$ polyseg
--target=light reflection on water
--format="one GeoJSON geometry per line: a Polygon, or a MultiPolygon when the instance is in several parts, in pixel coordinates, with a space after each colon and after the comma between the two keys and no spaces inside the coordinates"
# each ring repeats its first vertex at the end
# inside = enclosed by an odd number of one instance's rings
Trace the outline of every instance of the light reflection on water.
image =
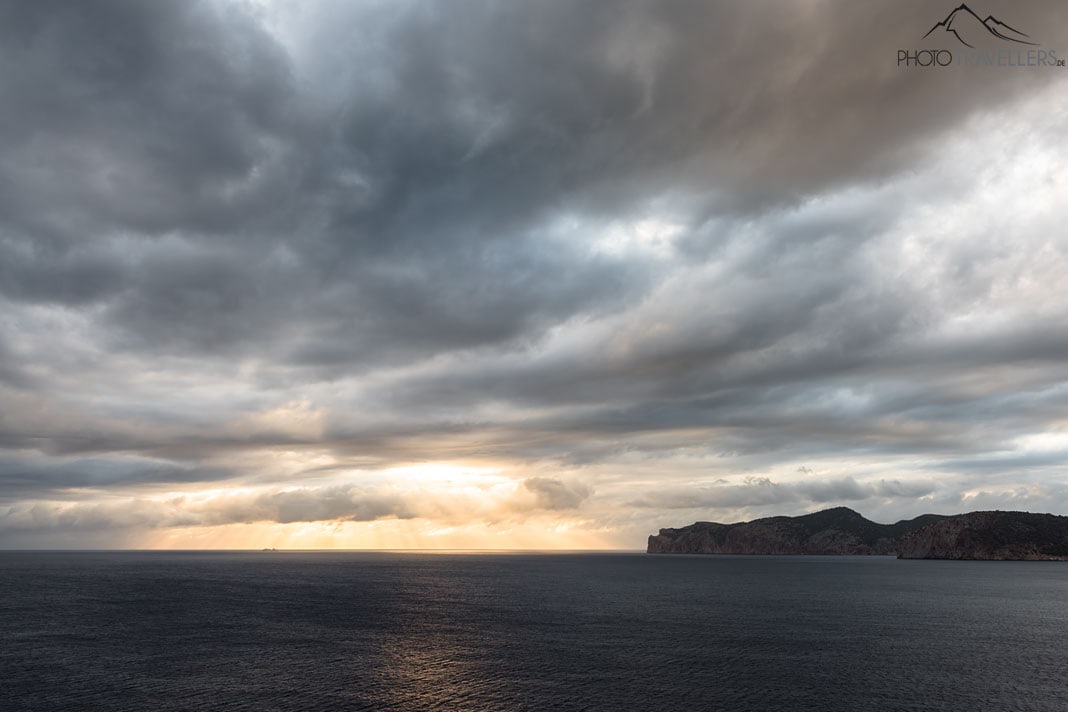
{"type": "Polygon", "coordinates": [[[212,710],[216,709],[283,710],[675,710],[1064,710],[1068,687],[1068,616],[1062,603],[1068,588],[1068,565],[1053,562],[910,562],[878,557],[666,557],[601,554],[253,553],[194,553],[0,554],[0,666],[4,680],[2,709],[212,710]]]}

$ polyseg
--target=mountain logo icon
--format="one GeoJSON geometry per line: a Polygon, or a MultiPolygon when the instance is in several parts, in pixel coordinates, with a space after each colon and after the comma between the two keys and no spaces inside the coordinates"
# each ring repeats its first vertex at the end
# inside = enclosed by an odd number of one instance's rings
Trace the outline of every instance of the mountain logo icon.
{"type": "Polygon", "coordinates": [[[1030,37],[989,14],[984,20],[964,3],[951,11],[944,20],[936,23],[922,38],[926,38],[937,31],[941,30],[952,35],[965,46],[972,48],[982,39],[991,36],[1004,41],[1037,46],[1036,42],[1030,41],[1030,37]]]}

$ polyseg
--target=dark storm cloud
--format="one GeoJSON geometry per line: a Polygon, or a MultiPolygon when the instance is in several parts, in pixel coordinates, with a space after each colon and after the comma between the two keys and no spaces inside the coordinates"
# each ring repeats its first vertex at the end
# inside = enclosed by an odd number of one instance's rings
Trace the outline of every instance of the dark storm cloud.
{"type": "MultiPolygon", "coordinates": [[[[341,109],[316,113],[314,95],[332,87],[295,87],[285,54],[240,7],[168,2],[156,7],[119,3],[59,8],[46,5],[8,9],[8,65],[21,68],[4,87],[9,145],[21,147],[5,162],[8,196],[0,290],[11,299],[69,304],[104,302],[105,324],[118,347],[208,353],[273,347],[275,358],[313,364],[347,364],[510,340],[545,328],[577,310],[600,309],[642,280],[641,268],[540,240],[526,219],[553,206],[545,191],[564,196],[554,176],[528,177],[535,153],[523,147],[510,159],[460,161],[481,129],[469,125],[468,97],[433,56],[448,47],[425,47],[420,58],[383,52],[374,71],[353,75],[341,109]],[[390,91],[375,90],[378,74],[385,74],[390,91]],[[305,323],[305,328],[275,329],[284,324],[305,323]]],[[[425,20],[413,11],[409,33],[426,32],[425,20]]],[[[369,18],[389,28],[388,18],[369,18]]]]}
{"type": "Polygon", "coordinates": [[[225,469],[203,467],[162,460],[151,460],[143,458],[99,458],[65,459],[38,457],[19,457],[9,456],[0,458],[0,499],[30,497],[61,493],[66,490],[85,488],[106,488],[125,484],[198,482],[227,479],[236,473],[225,469]]]}
{"type": "MultiPolygon", "coordinates": [[[[928,467],[956,473],[991,473],[1021,437],[1050,428],[1064,412],[1065,314],[1054,304],[1035,316],[1018,307],[1068,250],[1051,232],[1063,224],[1041,199],[963,228],[951,209],[1017,167],[1015,156],[990,151],[977,163],[967,141],[1025,126],[1012,145],[1057,147],[1058,119],[1028,104],[1062,77],[1046,71],[917,71],[895,66],[897,48],[911,48],[944,10],[926,3],[495,2],[269,5],[215,2],[102,2],[2,4],[0,12],[0,338],[0,447],[17,454],[0,462],[4,496],[30,498],[73,488],[258,478],[255,466],[230,462],[250,453],[328,454],[368,469],[451,456],[587,466],[639,452],[655,458],[685,447],[759,464],[849,453],[870,458],[924,457],[928,467]],[[298,432],[250,417],[304,401],[320,420],[298,432]]],[[[750,507],[929,495],[845,477],[801,485],[724,485],[699,496],[659,494],[642,506],[750,507]]],[[[408,515],[395,501],[359,505],[340,490],[307,498],[293,490],[257,504],[270,522],[408,515]]],[[[1068,17],[1057,3],[989,6],[1052,47],[1068,36],[1068,17]]],[[[566,510],[592,499],[593,487],[532,475],[521,485],[543,510],[566,510]]],[[[1035,189],[1056,184],[1059,167],[1035,161],[1035,189]]]]}
{"type": "Polygon", "coordinates": [[[119,232],[157,234],[173,230],[194,232],[246,222],[258,206],[247,203],[241,189],[263,157],[265,144],[285,123],[287,75],[284,55],[245,14],[223,4],[168,2],[148,4],[106,0],[88,5],[57,2],[5,3],[0,12],[4,66],[4,122],[0,131],[9,149],[2,180],[7,229],[30,236],[41,257],[66,256],[66,250],[86,250],[119,232]]]}
{"type": "MultiPolygon", "coordinates": [[[[18,148],[5,163],[4,293],[17,300],[106,303],[106,324],[123,346],[213,353],[234,346],[272,349],[275,358],[335,366],[515,340],[579,313],[622,307],[641,295],[651,276],[642,265],[591,255],[571,237],[549,242],[544,231],[553,216],[575,214],[587,221],[625,215],[674,190],[707,196],[717,211],[797,199],[837,183],[896,170],[926,139],[996,96],[1003,102],[1037,84],[1036,76],[906,75],[889,67],[885,52],[910,38],[911,22],[886,23],[885,37],[859,31],[901,12],[901,6],[748,8],[738,4],[522,4],[399,5],[380,8],[315,7],[319,22],[305,42],[323,43],[330,65],[300,83],[284,50],[239,6],[169,2],[10,6],[5,16],[7,62],[5,141],[18,148]],[[186,256],[155,240],[168,234],[188,243],[186,256]],[[804,41],[817,28],[824,42],[804,41]]],[[[820,227],[791,235],[795,250],[828,234],[820,227]]]]}

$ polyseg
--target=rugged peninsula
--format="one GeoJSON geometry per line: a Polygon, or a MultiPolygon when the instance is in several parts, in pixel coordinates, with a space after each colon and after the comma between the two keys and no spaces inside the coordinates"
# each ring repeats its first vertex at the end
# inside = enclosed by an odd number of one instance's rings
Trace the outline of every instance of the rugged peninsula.
{"type": "Polygon", "coordinates": [[[898,558],[921,559],[1014,560],[1068,560],[1068,517],[1049,514],[1007,511],[978,511],[946,518],[905,534],[898,545],[898,558]]]}
{"type": "Polygon", "coordinates": [[[845,506],[796,517],[779,516],[732,524],[700,522],[679,529],[662,529],[648,540],[648,553],[709,554],[895,555],[903,558],[1002,560],[1068,560],[1068,517],[1020,512],[979,512],[950,516],[928,514],[890,524],[878,524],[845,506]]]}

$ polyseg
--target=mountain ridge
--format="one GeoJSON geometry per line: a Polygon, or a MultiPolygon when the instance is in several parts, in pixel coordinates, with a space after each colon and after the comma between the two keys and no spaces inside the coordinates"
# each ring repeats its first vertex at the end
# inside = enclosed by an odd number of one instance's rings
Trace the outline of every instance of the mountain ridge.
{"type": "Polygon", "coordinates": [[[954,515],[927,514],[889,524],[879,524],[846,507],[836,507],[800,516],[778,516],[728,524],[700,521],[686,527],[661,529],[648,539],[647,553],[674,554],[896,555],[900,558],[929,558],[1007,560],[1068,560],[1068,517],[1022,512],[976,512],[954,515]]]}

